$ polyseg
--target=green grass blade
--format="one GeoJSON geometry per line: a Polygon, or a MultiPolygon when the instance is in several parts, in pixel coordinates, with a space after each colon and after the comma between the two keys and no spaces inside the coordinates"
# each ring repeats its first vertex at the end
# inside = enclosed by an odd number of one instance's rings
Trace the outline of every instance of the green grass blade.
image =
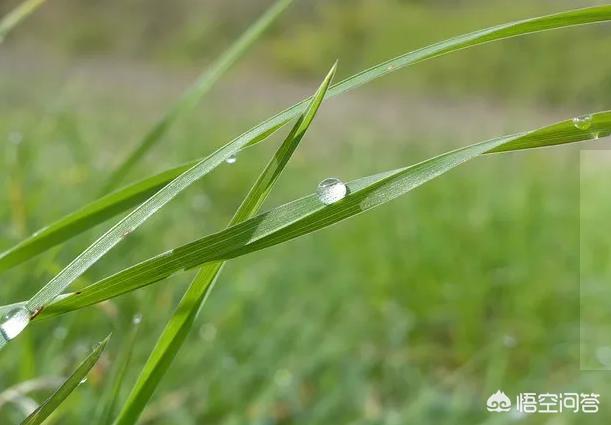
{"type": "Polygon", "coordinates": [[[33,425],[40,424],[54,412],[58,407],[74,390],[86,376],[89,371],[95,365],[103,351],[111,335],[109,335],[95,347],[95,348],[81,363],[65,382],[35,411],[22,422],[22,425],[33,425]]]}
{"type": "Polygon", "coordinates": [[[247,51],[264,32],[289,5],[294,0],[278,0],[233,43],[210,67],[200,75],[192,86],[187,89],[179,99],[169,110],[161,120],[156,123],[137,145],[135,148],[110,177],[102,192],[107,193],[118,185],[140,159],[160,140],[179,117],[194,109],[203,97],[232,65],[247,51]]]}
{"type": "Polygon", "coordinates": [[[38,231],[12,248],[0,254],[0,272],[11,268],[85,231],[142,202],[194,164],[192,163],[168,170],[163,173],[136,183],[116,192],[103,197],[62,218],[38,231]]]}
{"type": "Polygon", "coordinates": [[[18,24],[42,5],[47,0],[25,0],[0,20],[0,44],[9,32],[18,24]]]}
{"type": "MultiPolygon", "coordinates": [[[[547,16],[508,23],[460,36],[425,47],[382,63],[350,77],[335,85],[329,91],[327,96],[333,96],[357,87],[400,68],[461,49],[506,38],[570,26],[593,23],[611,20],[611,6],[600,6],[583,9],[573,10],[547,16]]],[[[0,255],[0,272],[18,264],[52,247],[109,218],[134,206],[177,176],[176,171],[185,172],[187,167],[165,171],[136,185],[150,185],[141,191],[132,186],[116,193],[114,198],[104,198],[91,204],[91,210],[87,207],[70,215],[0,255]]],[[[302,113],[309,99],[306,99],[258,125],[225,146],[224,158],[236,153],[241,147],[255,144],[265,139],[269,133],[283,126],[291,119],[302,113]]],[[[198,161],[207,169],[202,175],[210,170],[210,157],[198,161]]],[[[193,161],[190,166],[198,163],[193,161]]]]}
{"type": "MultiPolygon", "coordinates": [[[[446,40],[392,59],[348,78],[333,86],[326,95],[331,96],[350,90],[400,68],[438,56],[469,47],[497,40],[541,31],[561,28],[574,25],[593,23],[611,20],[611,6],[599,6],[583,9],[573,10],[547,16],[508,23],[446,40]]],[[[123,212],[136,205],[189,168],[199,163],[210,165],[210,157],[190,163],[185,169],[181,167],[166,171],[115,193],[113,198],[105,197],[62,219],[8,250],[0,254],[0,272],[21,263],[50,248],[69,239],[117,214],[123,212]]],[[[249,146],[259,142],[302,112],[308,100],[306,99],[256,126],[225,146],[224,158],[236,153],[244,146],[249,146]]]]}
{"type": "MultiPolygon", "coordinates": [[[[122,240],[124,236],[132,232],[151,216],[185,189],[211,171],[229,157],[250,144],[259,136],[272,128],[283,125],[291,118],[303,112],[306,106],[306,102],[302,102],[267,120],[228,143],[169,183],[120,221],[83,252],[28,301],[27,307],[33,312],[37,312],[51,301],[111,249],[122,240]]],[[[497,26],[488,29],[457,37],[399,57],[349,78],[330,89],[328,95],[340,93],[363,84],[400,67],[471,46],[523,34],[563,27],[604,21],[611,19],[611,6],[600,6],[574,10],[497,26]]]]}
{"type": "MultiPolygon", "coordinates": [[[[0,253],[0,273],[20,264],[53,247],[60,244],[105,221],[135,206],[144,201],[172,180],[196,164],[197,160],[192,162],[170,169],[149,178],[142,180],[101,198],[65,216],[59,220],[41,229],[9,250],[0,253]]],[[[281,127],[276,127],[260,135],[256,141],[269,137],[281,127]]]]}
{"type": "MultiPolygon", "coordinates": [[[[200,308],[207,297],[223,266],[223,262],[214,262],[203,266],[198,272],[156,343],[115,423],[117,425],[134,424],[137,420],[188,334],[200,308]]],[[[239,223],[253,216],[257,213],[297,147],[314,118],[328,89],[336,70],[336,63],[331,69],[314,95],[307,110],[296,123],[271,160],[256,181],[231,220],[229,226],[239,223]]]]}
{"type": "Polygon", "coordinates": [[[331,96],[353,89],[398,69],[453,52],[474,46],[523,35],[555,29],[587,24],[597,23],[611,20],[611,5],[603,5],[566,11],[540,17],[526,19],[502,24],[455,37],[422,48],[386,61],[343,80],[330,89],[329,94],[331,96]]]}
{"type": "Polygon", "coordinates": [[[106,425],[111,423],[115,412],[118,399],[127,372],[129,368],[134,346],[137,339],[139,327],[139,322],[134,322],[134,326],[127,338],[127,342],[122,344],[121,352],[116,361],[116,368],[112,380],[107,388],[105,396],[105,402],[101,405],[101,412],[98,418],[98,425],[106,425]]]}
{"type": "Polygon", "coordinates": [[[533,131],[493,139],[452,151],[414,165],[369,176],[348,183],[349,193],[342,201],[327,206],[322,204],[314,194],[278,207],[217,233],[202,238],[125,269],[85,288],[77,294],[69,295],[49,306],[42,314],[61,313],[85,307],[162,280],[178,271],[195,267],[207,262],[222,261],[266,248],[321,229],[390,201],[439,176],[467,161],[486,153],[511,151],[563,144],[593,139],[611,134],[611,111],[592,114],[592,126],[587,130],[577,129],[570,119],[533,131]]]}

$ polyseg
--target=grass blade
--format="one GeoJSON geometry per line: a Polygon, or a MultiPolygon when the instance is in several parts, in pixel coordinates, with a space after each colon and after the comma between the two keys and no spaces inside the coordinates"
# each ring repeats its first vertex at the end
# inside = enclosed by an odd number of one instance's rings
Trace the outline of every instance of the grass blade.
{"type": "Polygon", "coordinates": [[[118,185],[140,159],[160,140],[179,117],[194,109],[202,98],[231,66],[246,52],[263,33],[290,4],[294,0],[278,0],[256,21],[212,64],[210,68],[201,74],[192,86],[188,88],[174,105],[170,109],[161,120],[156,123],[137,145],[135,148],[110,177],[102,192],[107,193],[118,185]]]}
{"type": "Polygon", "coordinates": [[[47,0],[25,0],[0,20],[0,44],[9,32],[18,24],[42,5],[47,0]]]}
{"type": "Polygon", "coordinates": [[[53,413],[62,402],[67,398],[86,376],[90,369],[95,365],[103,351],[110,337],[110,334],[102,341],[95,348],[81,363],[66,381],[34,412],[23,421],[21,425],[32,425],[41,424],[49,415],[53,413]]]}
{"type": "MultiPolygon", "coordinates": [[[[291,119],[302,113],[309,99],[306,99],[254,127],[225,146],[211,156],[191,163],[186,166],[166,171],[115,193],[113,198],[103,198],[76,212],[69,215],[10,249],[0,254],[0,272],[21,263],[54,246],[67,240],[117,214],[128,210],[190,168],[199,165],[201,169],[198,177],[204,175],[229,156],[236,153],[244,147],[255,144],[265,139],[271,133],[284,125],[291,119]]],[[[382,63],[350,77],[335,85],[328,91],[327,96],[333,96],[360,86],[366,83],[403,67],[458,50],[506,38],[570,26],[601,22],[611,20],[611,6],[600,6],[568,11],[541,17],[508,23],[449,39],[406,54],[382,63]]]]}
{"type": "MultiPolygon", "coordinates": [[[[65,216],[59,220],[41,229],[28,238],[7,251],[0,253],[0,273],[26,261],[47,250],[68,240],[93,227],[135,206],[144,201],[172,180],[196,164],[197,160],[192,162],[170,169],[151,177],[142,180],[115,192],[105,196],[65,216]]],[[[259,136],[258,140],[269,137],[281,127],[276,127],[259,136]]]]}
{"type": "Polygon", "coordinates": [[[139,326],[139,321],[134,319],[133,324],[133,328],[127,337],[127,341],[123,344],[120,355],[118,356],[116,369],[111,382],[106,391],[104,404],[100,404],[101,408],[101,412],[98,417],[98,425],[106,425],[111,423],[125,376],[128,371],[133,351],[138,334],[139,326]]]}
{"type": "MultiPolygon", "coordinates": [[[[35,315],[60,294],[77,278],[128,235],[185,189],[218,166],[230,156],[234,154],[270,129],[286,123],[289,118],[303,112],[306,105],[302,102],[244,133],[186,171],[157,192],[110,229],[78,256],[50,281],[27,302],[27,308],[35,315]]],[[[334,94],[359,86],[388,72],[390,67],[399,67],[470,46],[510,37],[520,34],[611,19],[611,6],[601,6],[571,11],[502,25],[485,30],[457,37],[397,58],[363,72],[335,86],[334,94]]]]}
{"type": "MultiPolygon", "coordinates": [[[[200,308],[207,297],[224,264],[222,261],[204,265],[198,272],[163,331],[136,382],[115,423],[117,425],[126,425],[135,423],[164,375],[188,334],[200,308]]],[[[255,215],[267,197],[313,120],[327,91],[336,69],[336,63],[326,76],[305,113],[301,116],[249,192],[231,220],[229,226],[239,223],[255,215]]]]}
{"type": "Polygon", "coordinates": [[[574,126],[572,120],[567,120],[533,131],[492,139],[452,151],[414,165],[369,176],[348,183],[349,193],[342,201],[327,206],[322,204],[314,194],[278,207],[217,233],[210,235],[147,260],[86,287],[77,294],[71,294],[52,304],[44,311],[43,315],[65,312],[85,307],[159,281],[178,271],[195,267],[207,262],[223,261],[281,243],[326,227],[390,201],[474,158],[486,153],[503,152],[563,144],[593,139],[611,134],[611,110],[592,114],[592,126],[587,130],[580,130],[574,126]]]}

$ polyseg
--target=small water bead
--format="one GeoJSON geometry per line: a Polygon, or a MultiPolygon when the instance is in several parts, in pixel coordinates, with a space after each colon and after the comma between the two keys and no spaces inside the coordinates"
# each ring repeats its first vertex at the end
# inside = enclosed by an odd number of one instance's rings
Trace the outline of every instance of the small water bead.
{"type": "Polygon", "coordinates": [[[575,127],[581,130],[585,130],[589,129],[592,123],[592,116],[590,115],[582,115],[584,116],[573,117],[572,121],[575,127]]]}
{"type": "Polygon", "coordinates": [[[231,155],[224,161],[228,164],[234,164],[237,160],[237,156],[234,154],[231,155]]]}
{"type": "Polygon", "coordinates": [[[24,307],[18,307],[8,312],[2,319],[0,323],[0,334],[7,340],[12,340],[23,331],[30,321],[30,313],[28,309],[24,307]]]}
{"type": "Polygon", "coordinates": [[[345,197],[348,191],[347,186],[340,180],[336,178],[328,178],[319,183],[316,192],[319,200],[324,204],[329,205],[335,203],[339,201],[345,197]]]}
{"type": "Polygon", "coordinates": [[[86,383],[88,378],[86,376],[80,380],[79,384],[83,384],[86,383]]]}
{"type": "Polygon", "coordinates": [[[132,321],[132,323],[135,325],[139,325],[142,321],[143,316],[142,315],[141,313],[137,313],[133,316],[132,321]]]}

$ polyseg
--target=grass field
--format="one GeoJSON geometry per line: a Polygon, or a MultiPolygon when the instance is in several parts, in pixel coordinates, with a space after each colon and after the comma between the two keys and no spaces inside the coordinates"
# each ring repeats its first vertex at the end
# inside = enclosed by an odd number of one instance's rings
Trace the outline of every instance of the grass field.
{"type": "MultiPolygon", "coordinates": [[[[142,418],[142,424],[330,424],[499,424],[504,423],[597,424],[611,421],[611,384],[606,373],[579,371],[579,283],[580,273],[579,146],[488,156],[469,163],[391,204],[312,235],[229,262],[191,334],[142,418]],[[600,392],[602,409],[598,415],[492,415],[484,410],[487,397],[498,389],[514,395],[520,392],[600,392]]],[[[107,55],[57,57],[58,53],[16,43],[5,46],[0,61],[0,136],[1,143],[0,249],[8,248],[42,226],[93,199],[116,163],[193,77],[196,67],[107,55]]],[[[447,65],[458,81],[470,71],[460,53],[428,64],[411,77],[409,68],[386,81],[327,102],[266,205],[271,207],[314,191],[318,182],[329,176],[349,179],[416,162],[436,154],[494,136],[534,128],[589,110],[605,109],[605,86],[590,91],[587,83],[570,86],[580,97],[568,99],[547,72],[565,52],[548,52],[540,73],[535,65],[527,80],[513,79],[510,66],[494,80],[496,88],[469,90],[447,82],[430,94],[418,86],[425,72],[447,65]],[[529,90],[543,84],[547,95],[529,90]]],[[[94,342],[113,332],[110,345],[90,376],[48,423],[85,424],[101,409],[99,401],[117,358],[133,332],[133,315],[143,315],[122,396],[126,394],[193,273],[185,272],[150,287],[86,310],[38,322],[0,353],[0,389],[38,377],[53,378],[69,372],[94,342]]],[[[181,121],[130,177],[143,177],[207,153],[269,115],[311,93],[316,86],[310,68],[322,75],[325,61],[296,64],[286,59],[287,67],[257,65],[254,56],[219,85],[196,112],[181,121]]],[[[192,187],[97,264],[77,285],[84,285],[138,261],[223,227],[274,148],[273,143],[251,148],[192,187]]],[[[101,227],[3,275],[0,296],[5,303],[24,299],[56,273],[105,229],[101,227]]],[[[344,73],[420,44],[393,41],[396,47],[379,40],[357,60],[348,40],[341,44],[348,52],[344,73]]],[[[538,35],[535,42],[510,41],[484,48],[479,54],[495,56],[495,50],[540,52],[539,46],[558,39],[571,44],[571,36],[538,35]]],[[[608,41],[609,27],[597,28],[567,30],[577,39],[591,37],[590,58],[608,41]]],[[[572,70],[587,79],[593,72],[609,82],[607,57],[600,60],[576,61],[572,70]]],[[[264,43],[263,54],[274,55],[295,37],[315,45],[323,41],[306,39],[307,22],[284,42],[277,33],[264,43]]],[[[0,424],[18,423],[24,416],[18,404],[0,405],[0,424]]],[[[497,3],[497,21],[474,22],[470,29],[517,17],[514,9],[503,19],[497,3]]],[[[33,394],[36,399],[49,392],[45,389],[33,394]]],[[[538,11],[553,11],[549,2],[538,11]]],[[[581,81],[568,71],[567,80],[581,81]]]]}

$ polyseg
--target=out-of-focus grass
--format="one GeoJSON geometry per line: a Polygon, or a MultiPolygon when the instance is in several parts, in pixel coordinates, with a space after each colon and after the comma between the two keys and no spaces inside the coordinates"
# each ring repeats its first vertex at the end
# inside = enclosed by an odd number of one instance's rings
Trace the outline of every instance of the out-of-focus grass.
{"type": "MultiPolygon", "coordinates": [[[[160,423],[328,422],[393,423],[411,418],[424,423],[452,418],[456,423],[477,423],[486,419],[482,406],[488,394],[500,387],[506,391],[606,391],[604,376],[577,376],[578,243],[577,156],[573,149],[560,149],[481,159],[376,212],[288,244],[231,262],[197,325],[148,412],[160,423]]],[[[100,108],[79,110],[74,100],[66,100],[62,110],[45,111],[46,123],[36,125],[30,115],[2,103],[4,137],[15,130],[22,133],[24,189],[29,230],[89,199],[87,187],[95,186],[98,170],[112,159],[106,152],[123,141],[100,132],[131,137],[147,119],[136,115],[129,125],[120,116],[123,105],[105,115],[95,114],[108,101],[92,95],[86,100],[100,108]],[[62,183],[50,186],[45,180],[54,172],[41,164],[53,157],[62,183]],[[89,158],[91,169],[83,168],[76,154],[89,158]],[[78,123],[78,136],[65,122],[78,123]]],[[[113,330],[115,340],[88,382],[64,406],[71,423],[87,419],[101,393],[105,368],[114,360],[123,338],[127,338],[133,312],[141,312],[145,319],[131,364],[142,364],[189,277],[188,273],[104,306],[69,315],[58,320],[39,323],[0,354],[3,365],[17,357],[31,360],[2,373],[2,386],[69,368],[96,338],[95,329],[113,330]]],[[[424,127],[402,137],[369,138],[367,128],[376,128],[375,119],[345,134],[333,129],[341,103],[322,118],[281,181],[273,203],[311,190],[320,179],[331,174],[346,178],[424,158],[447,147],[473,142],[424,127]],[[388,148],[372,159],[371,146],[383,143],[388,148]]],[[[226,165],[192,189],[191,196],[181,198],[92,270],[94,278],[222,225],[271,148],[249,150],[233,165],[226,165]]],[[[154,158],[184,159],[191,156],[194,143],[202,152],[251,121],[244,116],[239,123],[206,109],[201,122],[193,120],[154,158]],[[217,124],[212,132],[206,122],[217,124]]],[[[2,297],[25,295],[78,252],[92,235],[67,244],[55,257],[47,256],[3,276],[2,297]]],[[[6,246],[18,239],[11,225],[3,227],[2,244],[6,246]]],[[[19,414],[4,408],[2,419],[13,423],[19,414]]],[[[1,208],[2,222],[11,223],[8,208],[1,208]]],[[[130,383],[138,369],[134,367],[125,380],[130,383]]],[[[508,121],[502,126],[522,126],[508,121]]],[[[562,417],[570,424],[577,418],[562,417]]]]}
{"type": "MultiPolygon", "coordinates": [[[[590,417],[566,415],[554,417],[557,423],[603,423],[611,418],[611,387],[604,374],[579,374],[578,311],[579,299],[578,154],[573,147],[482,158],[381,209],[325,231],[230,262],[197,325],[144,417],[158,424],[234,423],[488,423],[484,400],[499,388],[514,396],[518,392],[601,392],[601,413],[590,417]]],[[[1,143],[0,246],[9,247],[32,230],[90,200],[102,173],[114,161],[115,152],[137,138],[161,109],[171,90],[154,80],[150,90],[136,84],[126,96],[121,76],[91,73],[42,76],[34,72],[16,78],[0,77],[0,137],[1,143]],[[7,186],[19,188],[25,203],[16,205],[7,186]]],[[[358,96],[377,96],[373,90],[331,102],[280,181],[269,206],[311,191],[320,180],[331,175],[347,179],[423,159],[448,148],[550,122],[555,112],[509,108],[502,102],[497,112],[467,101],[448,108],[448,119],[457,121],[445,128],[430,128],[423,113],[430,105],[375,98],[376,111],[359,108],[358,96]],[[356,123],[347,133],[336,124],[347,118],[356,123]]],[[[132,315],[140,311],[144,318],[125,383],[128,389],[192,275],[188,273],[101,306],[34,325],[0,353],[0,389],[37,376],[64,374],[110,329],[114,339],[87,381],[65,402],[63,423],[86,423],[100,400],[107,371],[130,334],[132,315]]],[[[224,166],[190,189],[88,273],[90,280],[224,225],[274,146],[260,147],[245,152],[236,164],[224,166]]],[[[302,90],[271,79],[259,82],[289,101],[246,96],[238,80],[232,80],[236,91],[217,92],[211,103],[185,122],[139,169],[142,175],[203,154],[274,111],[302,97],[291,93],[302,90]],[[237,91],[243,108],[225,106],[237,91]]],[[[1,277],[0,296],[3,301],[21,300],[47,280],[99,233],[101,228],[1,277]]],[[[547,73],[564,51],[544,57],[545,65],[529,74],[534,86],[549,84],[547,73]]],[[[12,404],[0,409],[0,423],[17,423],[23,416],[12,404]]],[[[495,86],[505,89],[527,90],[510,74],[499,74],[495,86]]],[[[587,73],[601,71],[601,62],[587,62],[575,72],[589,84],[587,73]]],[[[391,81],[417,81],[419,73],[415,67],[391,81]]],[[[375,54],[385,58],[391,49],[380,41],[375,54]]],[[[548,417],[535,414],[523,423],[544,423],[548,417]]],[[[473,25],[461,29],[481,27],[484,18],[473,12],[473,25]]],[[[579,87],[586,100],[603,92],[579,87]]],[[[443,60],[446,66],[463,61],[460,55],[443,60]]],[[[582,28],[566,31],[577,38],[582,28]]],[[[485,50],[494,57],[494,46],[485,50]]]]}
{"type": "MultiPolygon", "coordinates": [[[[251,58],[251,64],[271,63],[276,69],[302,77],[316,78],[323,68],[338,57],[342,57],[342,74],[348,75],[379,61],[445,38],[507,21],[603,3],[603,1],[579,0],[539,1],[515,0],[509,5],[483,0],[465,0],[457,4],[443,0],[309,0],[297,3],[251,58]]],[[[174,64],[198,64],[222,51],[223,42],[228,43],[268,1],[262,0],[242,0],[202,2],[194,0],[176,0],[170,5],[161,0],[125,4],[118,0],[107,0],[104,4],[92,5],[76,0],[66,0],[43,10],[15,31],[14,43],[43,45],[56,52],[77,56],[114,55],[174,64]]],[[[609,30],[607,26],[589,26],[530,37],[482,48],[417,66],[410,73],[409,77],[393,77],[387,81],[394,87],[403,87],[413,93],[449,92],[456,96],[490,95],[523,103],[588,105],[597,110],[605,107],[605,94],[611,86],[611,59],[607,56],[609,30]]]]}

